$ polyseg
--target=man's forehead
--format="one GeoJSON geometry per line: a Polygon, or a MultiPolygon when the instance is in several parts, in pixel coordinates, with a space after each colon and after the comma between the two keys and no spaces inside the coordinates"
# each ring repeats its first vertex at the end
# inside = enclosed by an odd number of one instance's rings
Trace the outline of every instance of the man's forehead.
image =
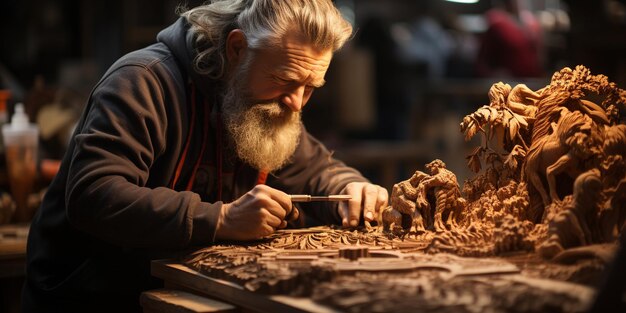
{"type": "Polygon", "coordinates": [[[329,66],[332,57],[332,53],[314,52],[309,48],[305,46],[290,46],[292,47],[287,47],[283,50],[284,60],[285,63],[297,67],[295,68],[301,67],[305,70],[323,74],[329,66]]]}
{"type": "Polygon", "coordinates": [[[329,48],[326,49],[317,47],[307,38],[298,32],[292,32],[283,37],[281,44],[281,48],[288,54],[297,57],[308,58],[310,62],[320,64],[318,65],[327,67],[332,57],[332,50],[329,48]]]}

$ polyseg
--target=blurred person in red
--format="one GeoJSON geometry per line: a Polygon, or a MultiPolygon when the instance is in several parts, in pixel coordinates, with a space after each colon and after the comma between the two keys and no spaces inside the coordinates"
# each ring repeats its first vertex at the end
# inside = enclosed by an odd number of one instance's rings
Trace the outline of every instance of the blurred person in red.
{"type": "Polygon", "coordinates": [[[480,47],[477,58],[475,71],[477,75],[483,77],[503,76],[516,77],[539,77],[543,75],[540,54],[542,43],[540,25],[531,12],[523,9],[518,0],[494,0],[494,8],[486,12],[487,29],[480,39],[480,47]]]}

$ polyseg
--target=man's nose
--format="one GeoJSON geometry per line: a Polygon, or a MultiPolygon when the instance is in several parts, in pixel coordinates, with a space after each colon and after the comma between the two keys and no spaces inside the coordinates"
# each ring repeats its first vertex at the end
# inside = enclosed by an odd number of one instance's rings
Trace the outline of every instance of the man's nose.
{"type": "Polygon", "coordinates": [[[282,102],[287,106],[293,111],[296,112],[301,111],[302,108],[304,104],[304,96],[305,86],[299,86],[283,96],[282,102]]]}

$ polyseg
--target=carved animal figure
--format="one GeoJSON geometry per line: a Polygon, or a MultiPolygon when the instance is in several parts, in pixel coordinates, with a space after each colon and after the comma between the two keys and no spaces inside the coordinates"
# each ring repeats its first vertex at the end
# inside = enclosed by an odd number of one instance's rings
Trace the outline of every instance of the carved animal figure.
{"type": "Polygon", "coordinates": [[[427,226],[429,223],[429,217],[428,213],[417,207],[416,202],[418,197],[417,186],[426,178],[430,175],[420,171],[416,171],[410,179],[398,183],[393,186],[391,198],[391,207],[387,208],[383,213],[383,222],[384,230],[390,230],[395,233],[402,223],[402,218],[401,214],[405,214],[411,216],[412,222],[410,231],[421,233],[425,231],[425,218],[427,226]]]}
{"type": "Polygon", "coordinates": [[[605,126],[605,132],[603,147],[603,152],[607,155],[626,156],[626,125],[622,124],[617,124],[619,125],[605,126]]]}
{"type": "Polygon", "coordinates": [[[537,190],[542,199],[544,206],[559,200],[556,187],[556,175],[564,172],[574,179],[587,168],[586,163],[595,156],[599,155],[602,140],[601,133],[590,117],[578,111],[572,112],[562,106],[560,110],[561,115],[557,123],[552,125],[552,133],[536,139],[532,145],[527,155],[524,171],[529,184],[537,190]],[[548,189],[545,188],[542,178],[548,182],[548,189]]]}
{"type": "Polygon", "coordinates": [[[602,185],[600,173],[598,169],[593,169],[579,175],[574,183],[574,189],[572,201],[564,206],[563,210],[559,212],[549,224],[548,235],[548,239],[538,247],[539,253],[543,256],[550,259],[565,249],[597,243],[601,241],[601,235],[598,223],[598,218],[599,204],[602,197],[602,185]]]}
{"type": "Polygon", "coordinates": [[[619,125],[606,126],[604,127],[603,136],[603,144],[602,148],[603,156],[602,162],[600,166],[603,176],[603,183],[607,186],[617,186],[621,180],[626,179],[626,124],[617,124],[619,125]]]}
{"type": "Polygon", "coordinates": [[[462,209],[465,208],[466,202],[464,198],[462,198],[456,175],[452,172],[446,169],[446,165],[443,161],[436,159],[425,166],[430,171],[431,175],[420,182],[417,189],[418,193],[416,204],[424,211],[429,212],[430,204],[427,200],[427,192],[433,187],[436,201],[435,205],[434,222],[434,227],[437,232],[441,232],[445,230],[447,225],[449,229],[458,228],[457,218],[462,209]],[[443,215],[448,215],[444,224],[443,215]]]}
{"type": "Polygon", "coordinates": [[[382,213],[382,217],[383,231],[386,232],[390,232],[397,236],[401,236],[404,234],[404,230],[402,226],[402,215],[399,211],[395,209],[391,205],[384,209],[382,213]]]}
{"type": "Polygon", "coordinates": [[[617,216],[615,220],[616,226],[615,225],[617,232],[626,230],[625,226],[626,224],[626,177],[624,177],[617,186],[612,199],[611,204],[611,210],[615,212],[617,216]]]}

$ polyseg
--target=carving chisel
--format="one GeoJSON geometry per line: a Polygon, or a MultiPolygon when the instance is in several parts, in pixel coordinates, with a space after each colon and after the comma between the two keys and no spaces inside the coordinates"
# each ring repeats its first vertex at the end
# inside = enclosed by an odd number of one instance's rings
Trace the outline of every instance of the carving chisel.
{"type": "Polygon", "coordinates": [[[334,195],[322,196],[300,195],[290,195],[291,201],[294,202],[307,202],[324,201],[328,202],[329,201],[334,202],[343,201],[347,201],[353,198],[349,195],[334,195]]]}
{"type": "MultiPolygon", "coordinates": [[[[300,195],[290,195],[291,201],[292,203],[301,202],[316,202],[314,201],[332,202],[347,201],[353,198],[349,195],[334,195],[322,196],[300,195]]],[[[298,210],[294,205],[289,213],[285,218],[285,220],[290,221],[295,217],[297,218],[299,214],[298,210]]]]}

